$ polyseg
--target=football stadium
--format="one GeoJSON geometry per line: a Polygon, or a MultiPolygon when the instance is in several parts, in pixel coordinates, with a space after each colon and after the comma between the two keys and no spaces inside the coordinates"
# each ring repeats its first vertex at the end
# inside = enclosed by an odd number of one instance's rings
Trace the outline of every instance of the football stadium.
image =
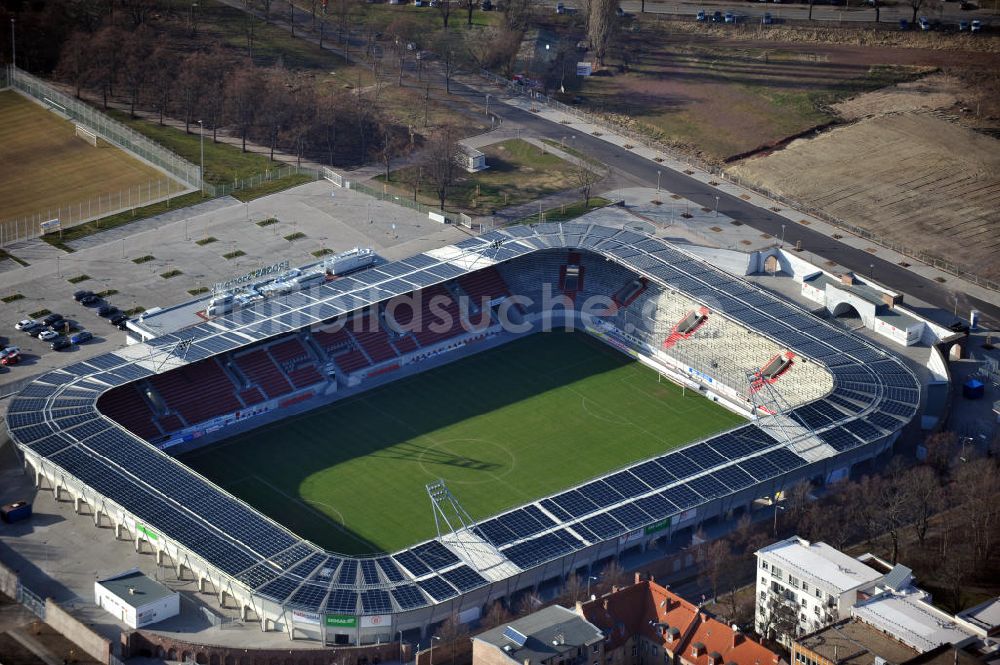
{"type": "Polygon", "coordinates": [[[887,450],[918,411],[921,384],[899,359],[872,343],[662,240],[633,231],[580,222],[510,227],[425,253],[292,289],[270,289],[268,297],[203,312],[200,322],[46,374],[13,398],[6,418],[11,435],[38,485],[76,502],[78,510],[175,570],[263,629],[330,644],[391,643],[398,631],[425,630],[453,614],[474,619],[489,603],[573,574],[720,517],[732,516],[806,478],[824,482],[887,450]]]}

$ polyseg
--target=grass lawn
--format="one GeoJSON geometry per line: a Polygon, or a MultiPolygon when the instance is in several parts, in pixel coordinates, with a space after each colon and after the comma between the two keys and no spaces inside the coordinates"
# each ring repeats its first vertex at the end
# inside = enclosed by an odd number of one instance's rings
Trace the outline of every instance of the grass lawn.
{"type": "MultiPolygon", "coordinates": [[[[462,172],[457,182],[450,190],[445,208],[464,210],[475,214],[488,214],[492,211],[533,200],[574,186],[573,165],[523,140],[512,139],[482,148],[487,157],[488,169],[475,173],[462,172]]],[[[418,167],[407,167],[390,173],[389,187],[401,195],[413,196],[413,185],[421,175],[418,167]]],[[[434,207],[438,202],[430,184],[424,180],[420,182],[418,200],[434,207]]],[[[378,176],[377,180],[384,183],[384,176],[378,176]]]]}
{"type": "Polygon", "coordinates": [[[583,107],[672,145],[682,147],[716,161],[770,144],[836,118],[829,105],[853,95],[901,82],[928,70],[923,67],[883,64],[871,58],[882,57],[892,60],[893,55],[858,55],[848,47],[775,42],[733,41],[706,34],[692,34],[670,22],[628,37],[631,51],[644,56],[625,74],[609,67],[609,75],[593,76],[582,80],[583,107]]]}
{"type": "MultiPolygon", "coordinates": [[[[270,160],[265,155],[242,152],[240,148],[232,145],[211,142],[211,133],[207,131],[204,143],[205,167],[205,180],[212,184],[231,184],[235,178],[244,178],[277,168],[282,164],[270,160]]],[[[154,121],[138,118],[130,118],[126,112],[110,109],[107,114],[123,123],[196,165],[200,164],[201,154],[201,144],[197,124],[193,125],[192,134],[187,134],[181,129],[159,124],[154,121]]]]}
{"type": "MultiPolygon", "coordinates": [[[[610,201],[602,197],[596,197],[592,196],[587,203],[581,200],[571,204],[549,209],[543,211],[542,217],[544,222],[558,222],[569,221],[595,209],[608,205],[610,201]]],[[[532,215],[516,221],[515,224],[533,224],[539,222],[538,215],[532,215]]]]}
{"type": "Polygon", "coordinates": [[[275,424],[183,456],[180,460],[307,539],[342,553],[392,551],[436,535],[426,484],[442,478],[474,519],[481,519],[581,482],[627,463],[655,456],[741,422],[740,417],[690,391],[685,397],[674,384],[657,381],[657,373],[582,333],[540,333],[275,424]]]}

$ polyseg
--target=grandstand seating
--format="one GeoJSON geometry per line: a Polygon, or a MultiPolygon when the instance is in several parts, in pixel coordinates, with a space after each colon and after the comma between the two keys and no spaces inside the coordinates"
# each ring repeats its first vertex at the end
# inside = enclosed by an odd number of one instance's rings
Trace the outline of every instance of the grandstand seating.
{"type": "Polygon", "coordinates": [[[391,344],[387,333],[380,326],[374,330],[363,330],[350,333],[375,364],[398,356],[391,344]]]}
{"type": "Polygon", "coordinates": [[[498,270],[493,266],[458,278],[458,283],[464,293],[468,295],[477,307],[481,305],[483,300],[491,300],[502,297],[506,297],[510,295],[508,288],[498,270]]]}
{"type": "Polygon", "coordinates": [[[188,425],[196,424],[220,415],[233,412],[242,407],[235,395],[235,386],[214,357],[169,372],[151,377],[150,384],[163,399],[167,406],[181,415],[188,425]],[[204,395],[211,395],[213,399],[205,399],[204,395]]]}
{"type": "Polygon", "coordinates": [[[396,322],[402,329],[411,331],[414,338],[419,346],[425,347],[465,332],[462,322],[458,305],[447,289],[440,285],[436,285],[417,292],[412,302],[421,309],[416,313],[413,307],[404,304],[392,303],[391,306],[396,322]]]}
{"type": "Polygon", "coordinates": [[[98,405],[100,410],[107,416],[118,422],[130,431],[147,440],[154,439],[162,434],[153,419],[155,415],[140,391],[139,383],[126,385],[111,398],[106,394],[100,398],[98,405]]]}
{"type": "Polygon", "coordinates": [[[252,406],[258,403],[265,401],[265,398],[262,392],[256,386],[252,386],[239,392],[239,396],[247,406],[252,406]]]}
{"type": "Polygon", "coordinates": [[[315,362],[307,349],[296,336],[292,336],[270,347],[269,351],[272,357],[286,374],[289,380],[295,388],[303,388],[324,381],[323,377],[317,369],[315,362]]]}
{"type": "Polygon", "coordinates": [[[293,388],[279,367],[275,365],[265,349],[256,349],[247,353],[239,355],[233,357],[235,365],[251,383],[256,384],[268,398],[274,398],[291,392],[293,388]]]}
{"type": "Polygon", "coordinates": [[[325,331],[320,329],[312,332],[312,337],[316,342],[328,355],[332,356],[338,353],[349,350],[354,346],[353,341],[345,327],[335,330],[331,330],[325,331]]]}

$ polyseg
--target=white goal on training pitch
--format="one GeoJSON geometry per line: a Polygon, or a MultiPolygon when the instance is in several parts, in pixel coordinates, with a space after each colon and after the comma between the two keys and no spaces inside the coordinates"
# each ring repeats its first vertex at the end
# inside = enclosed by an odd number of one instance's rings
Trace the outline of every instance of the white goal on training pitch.
{"type": "Polygon", "coordinates": [[[76,136],[86,141],[93,146],[97,148],[97,143],[98,137],[96,133],[76,123],[75,128],[76,136]]]}

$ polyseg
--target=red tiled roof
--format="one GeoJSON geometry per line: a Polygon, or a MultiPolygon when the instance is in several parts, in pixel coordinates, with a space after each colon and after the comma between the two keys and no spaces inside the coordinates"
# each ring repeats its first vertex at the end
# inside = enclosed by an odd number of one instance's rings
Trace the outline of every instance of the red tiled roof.
{"type": "Polygon", "coordinates": [[[611,651],[623,645],[628,639],[640,635],[647,640],[661,645],[665,650],[676,654],[691,665],[712,665],[709,657],[718,654],[720,665],[775,665],[780,661],[776,654],[721,622],[701,612],[697,606],[652,581],[638,581],[634,584],[614,591],[591,601],[580,603],[578,610],[588,621],[602,629],[607,639],[605,651],[611,651]],[[692,655],[691,648],[697,642],[704,646],[697,657],[692,655]],[[671,642],[671,634],[677,635],[671,642]]]}

